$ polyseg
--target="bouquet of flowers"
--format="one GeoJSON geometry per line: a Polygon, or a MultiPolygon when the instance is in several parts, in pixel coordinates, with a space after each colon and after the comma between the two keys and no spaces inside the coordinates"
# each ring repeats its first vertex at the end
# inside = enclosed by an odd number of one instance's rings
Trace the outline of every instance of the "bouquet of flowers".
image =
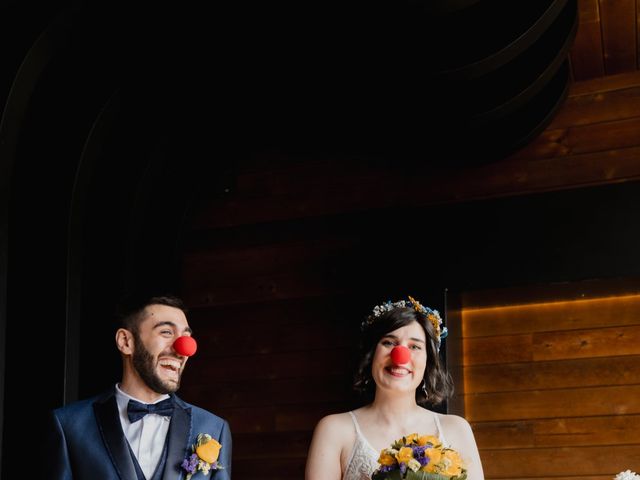
{"type": "Polygon", "coordinates": [[[636,474],[637,473],[630,471],[632,470],[627,470],[623,472],[621,472],[614,477],[614,480],[640,480],[640,475],[636,474]]]}
{"type": "Polygon", "coordinates": [[[443,447],[438,438],[430,435],[419,436],[416,432],[394,442],[390,448],[383,449],[378,460],[380,466],[372,475],[372,480],[465,480],[467,477],[465,465],[459,453],[451,448],[443,447]]]}

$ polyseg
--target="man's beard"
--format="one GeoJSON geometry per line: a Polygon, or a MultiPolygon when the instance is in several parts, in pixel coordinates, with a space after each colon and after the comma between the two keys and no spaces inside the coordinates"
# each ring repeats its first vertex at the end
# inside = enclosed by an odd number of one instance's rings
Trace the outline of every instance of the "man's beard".
{"type": "Polygon", "coordinates": [[[180,383],[180,372],[177,383],[171,383],[163,381],[157,374],[155,370],[154,358],[144,345],[138,334],[134,333],[135,348],[132,359],[134,368],[140,376],[146,385],[154,391],[161,394],[166,394],[173,393],[179,389],[180,383]]]}

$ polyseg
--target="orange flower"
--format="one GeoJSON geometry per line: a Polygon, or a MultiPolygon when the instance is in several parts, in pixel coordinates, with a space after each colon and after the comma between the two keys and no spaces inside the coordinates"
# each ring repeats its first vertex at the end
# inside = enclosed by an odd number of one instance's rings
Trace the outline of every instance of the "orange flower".
{"type": "Polygon", "coordinates": [[[196,453],[198,457],[206,462],[211,463],[215,462],[218,459],[221,446],[222,445],[213,438],[208,441],[200,445],[196,449],[196,453]]]}
{"type": "Polygon", "coordinates": [[[406,440],[406,444],[409,444],[417,441],[418,437],[418,435],[417,433],[413,433],[409,435],[408,434],[405,438],[406,440]]]}
{"type": "Polygon", "coordinates": [[[396,462],[396,460],[393,454],[387,449],[386,449],[381,452],[379,459],[378,460],[378,461],[381,465],[390,466],[394,465],[396,462]]]}
{"type": "Polygon", "coordinates": [[[428,314],[427,317],[428,319],[432,324],[437,335],[438,333],[439,335],[440,328],[439,321],[437,317],[433,314],[428,314]]]}
{"type": "Polygon", "coordinates": [[[424,446],[428,444],[430,444],[435,447],[439,447],[440,446],[440,442],[438,438],[432,435],[425,435],[419,437],[417,442],[419,446],[424,446]]]}
{"type": "Polygon", "coordinates": [[[402,447],[396,455],[396,459],[401,463],[407,463],[411,460],[413,459],[413,450],[409,447],[402,447]]]}
{"type": "Polygon", "coordinates": [[[441,450],[434,448],[427,448],[424,453],[425,457],[429,458],[429,463],[422,468],[422,470],[427,472],[432,473],[438,472],[438,464],[441,460],[442,454],[441,450]]]}
{"type": "Polygon", "coordinates": [[[442,461],[444,468],[442,473],[446,475],[452,475],[450,476],[460,475],[462,471],[462,460],[458,452],[450,449],[444,449],[442,457],[442,461]]]}

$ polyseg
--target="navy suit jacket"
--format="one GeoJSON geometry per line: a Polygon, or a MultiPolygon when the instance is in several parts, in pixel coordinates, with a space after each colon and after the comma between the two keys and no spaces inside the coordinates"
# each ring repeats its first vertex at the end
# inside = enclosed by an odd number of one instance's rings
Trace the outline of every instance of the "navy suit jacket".
{"type": "MultiPolygon", "coordinates": [[[[46,452],[49,459],[43,466],[48,471],[46,478],[54,480],[137,480],[134,464],[120,422],[114,389],[104,394],[90,399],[78,401],[53,411],[50,417],[51,424],[48,429],[49,439],[46,452]]],[[[187,403],[173,395],[176,406],[171,421],[169,432],[167,461],[162,480],[181,480],[185,478],[185,473],[180,466],[183,460],[192,453],[191,448],[200,433],[207,433],[222,445],[218,461],[225,469],[213,470],[205,477],[199,470],[191,480],[209,479],[218,480],[231,480],[231,468],[232,439],[228,423],[223,419],[203,409],[187,403]]]]}

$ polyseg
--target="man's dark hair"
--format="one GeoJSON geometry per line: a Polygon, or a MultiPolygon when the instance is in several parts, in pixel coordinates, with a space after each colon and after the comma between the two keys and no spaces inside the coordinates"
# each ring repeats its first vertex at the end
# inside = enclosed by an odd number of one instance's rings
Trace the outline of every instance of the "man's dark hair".
{"type": "Polygon", "coordinates": [[[117,308],[116,316],[118,320],[119,327],[124,328],[136,334],[138,333],[139,325],[144,319],[144,312],[145,308],[151,305],[164,305],[180,309],[186,314],[187,310],[182,300],[176,296],[171,294],[164,294],[162,295],[134,295],[127,297],[121,301],[117,308]]]}

